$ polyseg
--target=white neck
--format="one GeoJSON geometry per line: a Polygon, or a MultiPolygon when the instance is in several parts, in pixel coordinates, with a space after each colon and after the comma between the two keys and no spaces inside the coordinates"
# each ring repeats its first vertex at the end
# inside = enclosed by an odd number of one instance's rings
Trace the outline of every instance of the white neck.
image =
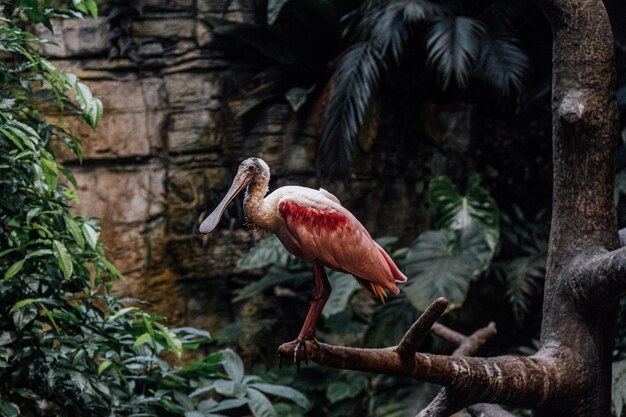
{"type": "Polygon", "coordinates": [[[247,188],[244,200],[244,211],[249,221],[258,226],[267,230],[271,230],[273,225],[275,216],[271,207],[264,199],[269,189],[269,172],[261,172],[247,188]]]}

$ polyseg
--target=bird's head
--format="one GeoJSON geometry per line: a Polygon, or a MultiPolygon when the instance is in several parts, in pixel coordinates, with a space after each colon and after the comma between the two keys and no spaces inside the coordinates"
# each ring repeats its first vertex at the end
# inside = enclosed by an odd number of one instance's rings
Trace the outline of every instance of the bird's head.
{"type": "Polygon", "coordinates": [[[209,233],[216,228],[224,211],[227,206],[234,198],[238,194],[257,179],[262,176],[269,177],[269,167],[266,162],[259,158],[252,157],[244,160],[240,165],[230,188],[223,199],[210,215],[204,220],[200,226],[199,231],[205,234],[209,233]]]}

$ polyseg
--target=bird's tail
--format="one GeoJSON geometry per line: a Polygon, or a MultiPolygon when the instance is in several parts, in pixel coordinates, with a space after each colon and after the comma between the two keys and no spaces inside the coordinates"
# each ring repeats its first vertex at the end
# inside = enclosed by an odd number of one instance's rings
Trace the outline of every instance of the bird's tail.
{"type": "MultiPolygon", "coordinates": [[[[406,282],[407,278],[400,270],[391,258],[383,248],[379,246],[379,249],[384,258],[388,265],[392,273],[395,282],[398,283],[406,282]]],[[[398,292],[393,292],[396,294],[398,292]]]]}
{"type": "Polygon", "coordinates": [[[362,285],[367,289],[378,299],[384,304],[387,294],[384,287],[370,281],[357,277],[357,279],[361,285],[362,285]]]}

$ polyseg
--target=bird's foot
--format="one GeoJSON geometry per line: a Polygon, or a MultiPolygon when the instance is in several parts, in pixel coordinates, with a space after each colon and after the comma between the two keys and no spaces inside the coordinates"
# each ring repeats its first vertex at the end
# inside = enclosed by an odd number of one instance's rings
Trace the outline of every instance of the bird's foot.
{"type": "Polygon", "coordinates": [[[294,364],[299,372],[300,370],[300,363],[301,359],[298,354],[301,352],[302,360],[303,358],[308,366],[308,358],[306,348],[306,339],[302,338],[299,338],[295,340],[296,344],[294,351],[294,364]]]}
{"type": "Polygon", "coordinates": [[[308,365],[308,357],[306,343],[307,340],[313,341],[314,343],[318,343],[313,335],[308,335],[304,337],[299,337],[291,343],[295,343],[293,362],[299,372],[300,370],[300,364],[301,360],[304,360],[306,365],[308,365]]]}

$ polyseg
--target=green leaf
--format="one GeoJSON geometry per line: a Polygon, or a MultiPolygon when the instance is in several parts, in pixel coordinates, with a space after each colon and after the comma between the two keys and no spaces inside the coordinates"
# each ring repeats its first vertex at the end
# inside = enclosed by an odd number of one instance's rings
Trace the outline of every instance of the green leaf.
{"type": "Polygon", "coordinates": [[[51,192],[55,190],[58,184],[58,171],[56,161],[52,160],[42,157],[40,160],[42,167],[44,177],[49,189],[51,192]]]}
{"type": "Polygon", "coordinates": [[[75,85],[77,100],[81,109],[84,120],[91,125],[91,127],[95,129],[100,122],[103,112],[103,106],[101,101],[93,96],[88,86],[78,81],[75,85]]]}
{"type": "Polygon", "coordinates": [[[150,338],[151,337],[149,333],[147,332],[145,333],[144,333],[136,339],[134,343],[133,342],[133,347],[135,348],[147,342],[150,338]]]}
{"type": "Polygon", "coordinates": [[[126,307],[119,310],[114,314],[108,318],[107,322],[111,323],[112,322],[125,315],[129,313],[138,311],[139,309],[136,307],[126,307]]]}
{"type": "Polygon", "coordinates": [[[112,362],[109,360],[104,360],[99,366],[97,371],[98,375],[100,375],[108,368],[112,365],[112,362]]]}
{"type": "Polygon", "coordinates": [[[229,377],[236,382],[242,382],[244,375],[244,367],[243,363],[241,359],[235,352],[230,349],[223,349],[222,354],[221,363],[229,377]]]}
{"type": "Polygon", "coordinates": [[[437,297],[446,297],[450,304],[450,308],[457,308],[464,302],[470,283],[483,272],[492,255],[492,251],[483,231],[477,227],[470,227],[459,231],[449,230],[429,231],[422,233],[410,247],[403,262],[404,270],[409,279],[408,284],[404,286],[404,291],[415,308],[423,312],[437,297]]]}
{"type": "Polygon", "coordinates": [[[274,24],[278,18],[283,7],[283,6],[289,2],[289,0],[268,0],[267,7],[267,21],[269,25],[274,24]]]}
{"type": "Polygon", "coordinates": [[[85,3],[85,0],[72,0],[74,7],[78,10],[84,13],[87,13],[87,7],[85,3]]]}
{"type": "Polygon", "coordinates": [[[28,259],[42,256],[51,255],[55,252],[49,249],[39,249],[28,253],[25,258],[28,259]]]}
{"type": "Polygon", "coordinates": [[[54,240],[53,243],[53,249],[58,265],[62,272],[65,279],[69,279],[72,275],[73,271],[73,265],[71,257],[65,246],[60,241],[54,240]]]}
{"type": "Polygon", "coordinates": [[[165,326],[158,322],[154,322],[154,325],[160,330],[160,334],[164,337],[168,345],[172,350],[177,357],[181,358],[183,353],[182,344],[181,340],[170,330],[165,326]]]}
{"type": "Polygon", "coordinates": [[[6,272],[5,271],[4,278],[5,280],[9,279],[16,275],[22,268],[25,262],[25,259],[21,259],[10,266],[6,272]]]}
{"type": "Polygon", "coordinates": [[[124,276],[121,273],[111,262],[106,259],[103,259],[103,263],[105,264],[107,270],[111,275],[117,279],[122,280],[124,280],[124,276]]]}
{"type": "Polygon", "coordinates": [[[86,241],[92,248],[92,249],[96,249],[97,248],[98,238],[98,234],[94,229],[92,226],[87,223],[83,223],[82,226],[82,232],[84,236],[86,241]]]}
{"type": "Polygon", "coordinates": [[[85,0],[86,6],[89,12],[94,19],[98,17],[98,10],[97,5],[95,0],[85,0]]]}
{"type": "Polygon", "coordinates": [[[260,392],[252,388],[249,388],[246,393],[246,398],[247,398],[250,409],[255,417],[277,417],[276,413],[271,403],[267,397],[260,392]]]}
{"type": "Polygon", "coordinates": [[[10,310],[10,313],[12,313],[19,309],[31,304],[39,301],[39,299],[35,298],[27,298],[22,300],[21,300],[14,305],[10,310]]]}
{"type": "Polygon", "coordinates": [[[332,287],[332,291],[322,312],[323,316],[327,318],[346,309],[353,294],[363,287],[349,274],[334,271],[327,275],[332,287]]]}
{"type": "Polygon", "coordinates": [[[3,135],[14,143],[16,147],[22,151],[26,150],[25,149],[19,137],[15,135],[7,129],[0,127],[0,131],[3,135]]]}
{"type": "Polygon", "coordinates": [[[292,388],[282,385],[277,385],[262,383],[254,383],[249,385],[249,386],[258,390],[264,393],[291,400],[298,405],[303,408],[308,409],[311,405],[305,395],[298,391],[292,388]]]}
{"type": "Polygon", "coordinates": [[[81,229],[71,215],[65,215],[64,218],[65,223],[70,233],[74,239],[81,249],[84,249],[85,243],[85,239],[81,229]]]}
{"type": "Polygon", "coordinates": [[[466,195],[461,195],[448,177],[437,177],[432,180],[429,186],[428,195],[429,202],[436,211],[436,227],[454,230],[459,230],[478,225],[484,228],[488,234],[490,247],[495,251],[495,247],[499,239],[500,223],[499,211],[496,203],[487,190],[480,186],[480,180],[478,174],[473,174],[468,181],[466,195]]]}

